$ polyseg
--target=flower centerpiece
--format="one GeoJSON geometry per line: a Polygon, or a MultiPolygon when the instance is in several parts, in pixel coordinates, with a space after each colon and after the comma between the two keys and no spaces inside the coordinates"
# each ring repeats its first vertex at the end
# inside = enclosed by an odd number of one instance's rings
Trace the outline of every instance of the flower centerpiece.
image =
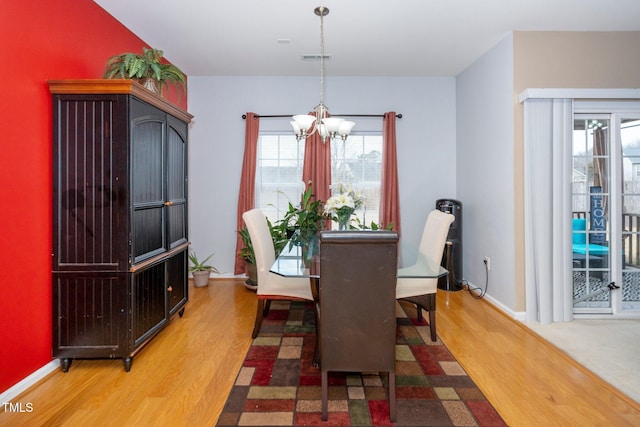
{"type": "Polygon", "coordinates": [[[350,228],[350,220],[355,210],[361,208],[364,204],[365,198],[361,190],[355,189],[348,183],[338,183],[331,186],[332,191],[336,193],[326,201],[324,210],[326,215],[333,220],[338,222],[339,230],[345,230],[350,228]]]}

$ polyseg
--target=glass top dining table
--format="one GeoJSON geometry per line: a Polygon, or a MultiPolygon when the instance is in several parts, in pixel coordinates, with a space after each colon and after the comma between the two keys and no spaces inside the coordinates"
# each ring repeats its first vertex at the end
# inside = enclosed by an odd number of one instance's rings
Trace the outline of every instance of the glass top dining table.
{"type": "MultiPolygon", "coordinates": [[[[301,248],[298,246],[287,244],[281,253],[277,257],[270,269],[271,272],[286,277],[293,277],[320,278],[320,259],[319,255],[314,255],[311,260],[308,267],[303,261],[301,248]]],[[[447,275],[448,271],[439,264],[437,264],[418,253],[416,261],[413,265],[398,269],[398,278],[439,278],[447,275]]]]}

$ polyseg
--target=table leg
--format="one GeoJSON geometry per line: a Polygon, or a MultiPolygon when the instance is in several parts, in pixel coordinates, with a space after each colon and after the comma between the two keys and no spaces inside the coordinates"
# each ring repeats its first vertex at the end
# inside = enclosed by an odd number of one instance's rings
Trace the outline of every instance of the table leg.
{"type": "Polygon", "coordinates": [[[319,322],[319,278],[315,277],[311,277],[310,282],[311,290],[314,301],[314,309],[316,329],[316,334],[314,354],[313,361],[313,366],[318,367],[319,365],[320,350],[319,327],[320,327],[319,322]]]}

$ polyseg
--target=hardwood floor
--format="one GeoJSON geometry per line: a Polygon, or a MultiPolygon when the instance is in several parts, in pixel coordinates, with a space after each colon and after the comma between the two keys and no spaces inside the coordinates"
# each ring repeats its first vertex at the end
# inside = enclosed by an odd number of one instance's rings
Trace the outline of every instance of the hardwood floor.
{"type": "MultiPolygon", "coordinates": [[[[250,343],[256,303],[255,295],[243,287],[240,281],[217,279],[205,288],[190,288],[190,299],[183,318],[176,318],[135,357],[131,371],[125,374],[121,360],[75,360],[66,374],[58,370],[11,402],[31,405],[34,411],[27,413],[7,413],[0,410],[0,425],[23,426],[214,426],[250,343]]],[[[521,325],[506,317],[485,301],[476,300],[465,292],[438,292],[438,334],[510,426],[574,425],[587,426],[609,426],[640,425],[640,405],[615,390],[521,325]]]]}

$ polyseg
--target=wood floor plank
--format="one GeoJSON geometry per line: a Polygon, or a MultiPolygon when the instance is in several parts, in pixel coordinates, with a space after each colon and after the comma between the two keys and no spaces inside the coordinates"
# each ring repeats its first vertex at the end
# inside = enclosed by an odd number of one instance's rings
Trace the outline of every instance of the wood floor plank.
{"type": "Polygon", "coordinates": [[[521,324],[509,318],[485,301],[475,299],[465,291],[455,292],[438,292],[438,335],[509,425],[527,426],[558,425],[600,426],[605,425],[640,425],[640,406],[570,359],[566,355],[521,324]]]}
{"type": "MultiPolygon", "coordinates": [[[[125,373],[121,360],[75,360],[67,374],[56,371],[18,397],[13,402],[32,403],[33,413],[0,413],[0,425],[23,426],[111,426],[116,425],[157,426],[214,426],[250,345],[257,298],[237,280],[215,279],[205,288],[190,288],[190,300],[182,318],[176,316],[134,359],[131,372],[125,373]]],[[[439,291],[437,318],[439,336],[509,425],[518,426],[562,425],[598,426],[607,425],[640,425],[640,405],[632,401],[574,362],[561,352],[484,301],[476,300],[465,292],[439,291]]]]}

